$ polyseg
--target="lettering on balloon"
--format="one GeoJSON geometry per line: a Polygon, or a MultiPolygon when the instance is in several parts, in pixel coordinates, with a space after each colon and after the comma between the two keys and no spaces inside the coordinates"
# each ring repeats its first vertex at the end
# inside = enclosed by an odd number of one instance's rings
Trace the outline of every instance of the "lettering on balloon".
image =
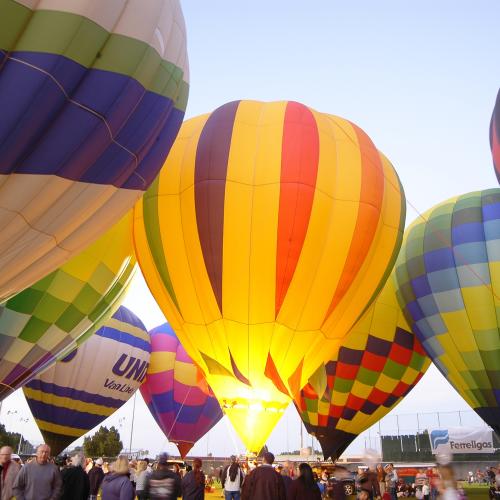
{"type": "Polygon", "coordinates": [[[118,376],[123,376],[127,379],[131,379],[131,378],[135,381],[142,382],[146,375],[149,364],[148,362],[132,356],[129,357],[127,354],[122,354],[118,360],[113,367],[112,370],[113,373],[118,376]]]}
{"type": "Polygon", "coordinates": [[[135,389],[129,385],[125,384],[117,383],[114,379],[110,380],[109,378],[106,378],[104,385],[105,388],[117,391],[122,393],[131,394],[133,393],[135,389]]]}

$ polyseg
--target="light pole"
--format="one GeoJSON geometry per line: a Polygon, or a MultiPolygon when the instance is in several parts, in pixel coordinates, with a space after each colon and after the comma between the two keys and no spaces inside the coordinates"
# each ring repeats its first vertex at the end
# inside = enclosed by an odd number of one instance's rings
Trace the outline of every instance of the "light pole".
{"type": "MultiPolygon", "coordinates": [[[[22,429],[23,425],[21,424],[20,433],[20,438],[19,440],[17,454],[21,453],[20,452],[23,437],[22,434],[22,429]]],[[[22,423],[26,423],[30,420],[27,418],[20,417],[20,422],[22,423]]]]}

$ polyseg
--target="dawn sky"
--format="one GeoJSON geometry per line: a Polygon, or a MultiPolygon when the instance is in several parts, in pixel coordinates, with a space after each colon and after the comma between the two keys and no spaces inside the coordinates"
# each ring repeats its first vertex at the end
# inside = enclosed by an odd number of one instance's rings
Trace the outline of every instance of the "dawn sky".
{"type": "MultiPolygon", "coordinates": [[[[243,99],[299,101],[319,111],[342,116],[362,127],[382,152],[391,160],[401,179],[407,198],[407,225],[432,205],[458,194],[498,186],[492,164],[488,139],[489,121],[500,82],[500,66],[498,62],[500,3],[494,0],[465,1],[461,0],[377,1],[313,1],[284,0],[241,2],[217,0],[210,2],[184,0],[182,4],[188,33],[191,85],[186,118],[209,112],[228,101],[243,99]]],[[[431,368],[413,392],[390,415],[399,414],[400,431],[415,431],[417,422],[409,413],[439,411],[442,424],[458,425],[458,414],[446,415],[447,411],[463,410],[463,424],[477,425],[478,421],[465,403],[435,369],[431,368]]],[[[162,450],[175,451],[158,428],[138,393],[132,449],[148,449],[153,455],[162,450]]],[[[192,450],[192,454],[228,455],[244,448],[225,418],[192,450]]],[[[124,304],[135,312],[150,329],[164,320],[139,274],[124,304]]],[[[32,417],[21,393],[16,393],[3,402],[2,417],[8,428],[21,428],[34,443],[42,439],[33,421],[23,422],[18,419],[32,417]]],[[[267,443],[273,452],[299,448],[299,419],[293,407],[289,409],[267,443]]],[[[130,402],[106,421],[105,425],[118,425],[128,450],[133,407],[130,402]]],[[[346,453],[360,452],[366,446],[375,446],[378,425],[353,443],[346,453]]],[[[396,417],[388,416],[382,424],[382,430],[396,430],[396,417]]],[[[437,425],[437,415],[421,418],[420,425],[437,425]]]]}

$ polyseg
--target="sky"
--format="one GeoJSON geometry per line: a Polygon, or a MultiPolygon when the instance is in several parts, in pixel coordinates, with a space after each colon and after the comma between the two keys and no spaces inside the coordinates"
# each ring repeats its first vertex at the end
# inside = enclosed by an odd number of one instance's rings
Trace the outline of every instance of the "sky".
{"type": "MultiPolygon", "coordinates": [[[[319,111],[347,118],[365,130],[378,148],[391,160],[401,179],[407,198],[407,225],[423,212],[437,203],[459,194],[497,186],[490,155],[488,131],[490,118],[500,81],[500,66],[498,62],[500,2],[493,0],[421,0],[407,3],[397,0],[357,1],[320,0],[308,2],[294,0],[255,0],[251,2],[183,0],[182,5],[186,23],[190,69],[190,94],[185,118],[209,112],[229,101],[242,99],[299,101],[319,111]]],[[[400,431],[414,432],[418,426],[457,425],[482,425],[480,420],[435,368],[431,367],[415,389],[381,423],[359,437],[347,450],[346,455],[360,453],[366,447],[378,447],[377,432],[395,432],[399,423],[400,431]],[[421,412],[418,423],[414,412],[421,412]]],[[[175,453],[175,447],[167,442],[138,393],[136,403],[132,449],[147,449],[152,455],[164,450],[175,453]]],[[[245,449],[228,422],[224,419],[192,449],[192,455],[228,455],[245,449]]],[[[22,430],[32,442],[42,442],[23,395],[19,391],[3,402],[0,418],[10,429],[22,430]]],[[[149,329],[165,321],[139,272],[124,304],[135,312],[149,329]]],[[[269,448],[276,453],[300,447],[300,419],[292,406],[287,411],[268,441],[269,448]]],[[[126,450],[130,445],[133,399],[103,423],[119,427],[126,450]]],[[[304,431],[304,444],[310,444],[310,439],[304,431]]]]}

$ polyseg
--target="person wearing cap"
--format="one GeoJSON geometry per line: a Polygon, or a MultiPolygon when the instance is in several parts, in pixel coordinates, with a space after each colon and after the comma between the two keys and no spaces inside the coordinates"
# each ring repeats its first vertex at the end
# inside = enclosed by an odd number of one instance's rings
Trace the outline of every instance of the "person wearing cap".
{"type": "Polygon", "coordinates": [[[159,459],[156,470],[147,478],[145,492],[150,500],[175,500],[182,495],[181,477],[169,469],[168,464],[168,455],[162,454],[159,459]]]}
{"type": "Polygon", "coordinates": [[[94,465],[88,473],[89,480],[90,486],[90,491],[89,500],[97,500],[97,496],[103,480],[104,476],[104,472],[102,468],[104,462],[102,458],[98,458],[94,463],[94,465]]]}
{"type": "Polygon", "coordinates": [[[12,448],[8,446],[3,446],[0,450],[0,484],[1,490],[0,500],[10,500],[13,496],[13,485],[21,467],[21,466],[12,459],[12,448]]]}
{"type": "Polygon", "coordinates": [[[256,468],[247,475],[243,484],[241,499],[244,500],[286,500],[286,494],[284,481],[282,476],[273,469],[274,455],[269,452],[265,452],[263,456],[263,462],[262,466],[256,468]]]}

